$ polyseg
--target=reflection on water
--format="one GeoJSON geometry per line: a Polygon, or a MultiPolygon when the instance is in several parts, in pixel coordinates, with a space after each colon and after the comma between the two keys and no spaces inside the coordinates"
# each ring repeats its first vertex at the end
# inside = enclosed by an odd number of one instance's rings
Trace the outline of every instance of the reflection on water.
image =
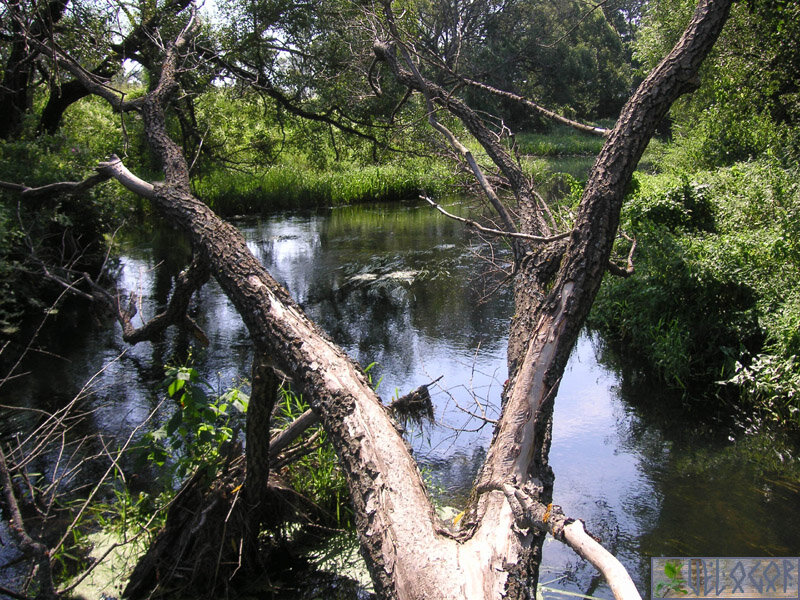
{"type": "MultiPolygon", "coordinates": [[[[283,215],[238,223],[251,249],[315,320],[362,365],[378,363],[372,372],[384,401],[443,376],[432,391],[438,425],[409,431],[410,441],[433,485],[447,501],[459,508],[485,455],[492,427],[476,417],[496,418],[500,389],[506,377],[505,345],[512,304],[507,288],[486,297],[498,280],[474,253],[488,249],[456,223],[425,207],[344,207],[323,215],[283,215]]],[[[650,555],[775,555],[800,553],[799,478],[767,443],[754,439],[734,444],[719,435],[697,435],[691,423],[683,423],[680,408],[652,411],[643,397],[629,398],[618,376],[597,363],[594,339],[584,334],[572,356],[556,402],[551,462],[556,475],[554,499],[571,516],[580,517],[632,571],[641,590],[648,589],[650,555]]],[[[72,399],[91,376],[102,369],[85,392],[94,411],[83,427],[123,437],[157,405],[156,387],[171,356],[184,356],[190,343],[182,334],[172,333],[161,343],[126,347],[116,329],[86,325],[66,339],[52,340],[57,357],[34,354],[25,368],[35,373],[4,393],[3,402],[52,409],[72,399]]],[[[249,375],[251,352],[246,330],[227,298],[212,281],[197,295],[192,311],[212,342],[207,350],[194,350],[195,364],[205,377],[221,388],[249,375]]],[[[172,230],[161,230],[130,241],[121,260],[123,286],[142,293],[141,312],[149,318],[166,302],[175,272],[187,261],[188,247],[172,230]]],[[[591,569],[557,542],[546,543],[543,582],[551,587],[612,597],[591,569]]],[[[19,417],[3,418],[3,436],[25,427],[19,417]]]]}

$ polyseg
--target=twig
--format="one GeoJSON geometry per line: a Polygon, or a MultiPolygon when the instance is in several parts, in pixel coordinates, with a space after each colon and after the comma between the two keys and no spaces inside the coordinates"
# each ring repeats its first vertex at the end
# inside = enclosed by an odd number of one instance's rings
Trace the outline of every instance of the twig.
{"type": "Polygon", "coordinates": [[[47,547],[41,542],[34,540],[27,531],[14,491],[13,484],[2,447],[0,447],[0,481],[5,499],[4,506],[9,512],[9,526],[19,540],[20,548],[23,552],[33,556],[38,566],[39,584],[42,588],[39,593],[39,597],[46,598],[54,598],[55,596],[50,565],[50,557],[47,547]]]}
{"type": "Polygon", "coordinates": [[[142,422],[133,429],[124,443],[117,453],[117,460],[113,462],[106,470],[85,500],[78,512],[62,537],[53,548],[58,548],[63,545],[89,505],[104,483],[109,474],[118,467],[118,458],[125,452],[135,436],[143,426],[153,418],[160,408],[163,402],[163,399],[150,413],[142,422]]]}

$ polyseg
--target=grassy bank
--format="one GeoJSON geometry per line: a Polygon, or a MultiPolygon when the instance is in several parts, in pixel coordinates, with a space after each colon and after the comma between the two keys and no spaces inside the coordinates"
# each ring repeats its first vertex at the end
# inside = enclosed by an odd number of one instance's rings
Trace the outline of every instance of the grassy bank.
{"type": "MultiPolygon", "coordinates": [[[[800,426],[800,298],[796,284],[800,277],[800,194],[796,174],[771,160],[739,163],[728,168],[685,174],[639,175],[624,208],[622,228],[638,240],[635,276],[625,279],[606,276],[590,321],[630,363],[674,388],[685,390],[685,398],[723,398],[732,400],[760,418],[796,429],[800,426]]],[[[619,252],[627,252],[628,241],[620,244],[619,252]]]]}
{"type": "Polygon", "coordinates": [[[194,180],[194,192],[221,216],[239,214],[261,214],[278,210],[337,206],[369,202],[388,202],[415,199],[422,193],[438,195],[454,184],[454,177],[448,165],[432,160],[410,159],[381,165],[361,165],[354,163],[339,164],[327,170],[317,170],[307,166],[301,161],[281,164],[257,173],[243,173],[216,171],[194,180]]]}

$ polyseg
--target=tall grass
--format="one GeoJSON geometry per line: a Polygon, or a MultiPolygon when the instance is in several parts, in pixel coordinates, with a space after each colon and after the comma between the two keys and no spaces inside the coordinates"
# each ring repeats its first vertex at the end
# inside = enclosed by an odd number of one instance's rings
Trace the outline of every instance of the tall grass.
{"type": "Polygon", "coordinates": [[[222,216],[238,214],[261,214],[281,209],[326,207],[369,202],[391,202],[416,198],[422,193],[438,195],[454,182],[453,176],[443,164],[432,161],[413,160],[378,166],[350,164],[340,169],[321,171],[308,167],[301,162],[276,166],[258,174],[216,171],[194,181],[194,192],[222,216]]]}
{"type": "Polygon", "coordinates": [[[580,132],[565,126],[557,126],[543,133],[523,133],[517,134],[516,139],[519,151],[523,154],[541,157],[566,156],[595,155],[601,150],[605,138],[580,132]]]}
{"type": "MultiPolygon", "coordinates": [[[[539,176],[555,173],[567,173],[581,182],[585,182],[596,157],[605,142],[605,138],[584,133],[565,126],[556,126],[544,133],[520,133],[516,137],[519,152],[523,157],[523,164],[527,171],[539,176]]],[[[638,170],[648,173],[657,173],[661,157],[664,153],[665,142],[653,138],[639,163],[638,170]]]]}
{"type": "MultiPolygon", "coordinates": [[[[286,209],[326,207],[375,202],[393,202],[417,198],[422,193],[439,196],[451,193],[458,180],[451,163],[435,158],[404,158],[381,165],[363,165],[356,162],[328,163],[328,169],[316,168],[303,154],[297,153],[282,158],[278,164],[257,172],[242,172],[215,170],[196,178],[193,183],[195,193],[222,216],[262,214],[286,209]]],[[[517,136],[524,170],[536,181],[547,184],[555,174],[568,174],[581,183],[585,182],[596,155],[602,147],[604,138],[581,133],[566,127],[557,127],[546,133],[522,133],[517,136]]],[[[472,152],[477,158],[485,157],[485,152],[475,142],[472,152]]],[[[646,156],[654,156],[649,149],[646,156]]]]}

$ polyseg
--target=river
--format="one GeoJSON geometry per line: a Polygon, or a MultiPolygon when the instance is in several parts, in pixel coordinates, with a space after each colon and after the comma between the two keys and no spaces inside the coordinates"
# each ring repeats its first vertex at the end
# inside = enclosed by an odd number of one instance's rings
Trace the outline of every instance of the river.
{"type": "MultiPolygon", "coordinates": [[[[491,425],[479,417],[496,418],[500,389],[506,377],[505,354],[507,327],[513,308],[508,286],[499,286],[503,249],[490,245],[426,206],[341,207],[322,214],[287,214],[236,221],[254,253],[312,317],[362,365],[375,364],[371,372],[384,401],[441,377],[432,389],[437,425],[409,428],[410,442],[442,500],[458,509],[481,462],[491,435],[491,425]]],[[[679,397],[627,382],[602,363],[603,341],[588,332],[582,335],[571,358],[556,401],[551,461],[556,477],[554,499],[567,514],[581,519],[627,567],[641,590],[648,590],[650,556],[751,556],[800,554],[800,487],[796,464],[790,452],[762,435],[731,434],[727,428],[702,423],[686,416],[679,397]]],[[[98,372],[85,392],[95,410],[85,426],[124,438],[157,404],[156,389],[166,361],[189,344],[183,336],[171,333],[163,343],[126,347],[117,328],[85,326],[67,339],[50,339],[57,357],[36,354],[24,367],[34,374],[4,392],[6,402],[51,410],[70,400],[98,372]]],[[[251,351],[244,325],[213,281],[199,293],[192,310],[211,341],[209,349],[194,351],[195,364],[207,380],[222,388],[249,375],[251,351]]],[[[141,313],[151,317],[168,296],[172,278],[189,251],[176,233],[159,229],[126,239],[120,260],[121,287],[141,291],[141,313]]],[[[547,595],[558,595],[558,590],[611,598],[610,592],[589,567],[556,541],[546,542],[541,581],[547,595]]],[[[24,424],[6,422],[4,434],[24,424]]]]}

